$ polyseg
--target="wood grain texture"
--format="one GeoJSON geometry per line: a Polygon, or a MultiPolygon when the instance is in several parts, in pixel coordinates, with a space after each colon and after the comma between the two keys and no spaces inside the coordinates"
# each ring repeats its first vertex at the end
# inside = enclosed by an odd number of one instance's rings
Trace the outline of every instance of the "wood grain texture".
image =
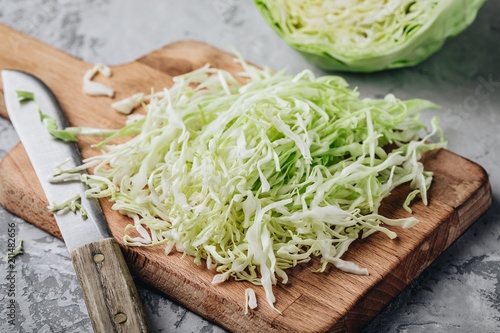
{"type": "MultiPolygon", "coordinates": [[[[254,286],[260,307],[244,316],[244,289],[252,285],[243,282],[229,281],[219,285],[211,285],[214,272],[197,267],[189,256],[182,258],[180,254],[165,255],[163,247],[125,247],[122,241],[125,227],[130,221],[111,209],[111,204],[101,199],[101,204],[113,235],[123,250],[131,270],[144,281],[190,309],[232,331],[241,332],[334,332],[355,331],[364,326],[374,317],[487,209],[491,202],[491,191],[487,175],[480,166],[446,150],[441,150],[424,155],[424,166],[435,173],[435,180],[430,190],[428,207],[417,201],[413,206],[414,215],[421,222],[411,230],[392,228],[399,236],[393,241],[378,233],[354,243],[344,258],[370,270],[370,276],[351,275],[331,268],[326,273],[312,273],[320,264],[317,260],[291,269],[289,284],[275,286],[276,307],[283,312],[282,317],[267,306],[262,288],[254,286]]],[[[71,124],[114,128],[122,126],[125,118],[110,109],[111,98],[90,97],[81,93],[81,78],[89,65],[24,36],[9,39],[23,40],[22,47],[29,56],[18,58],[1,52],[6,46],[0,44],[0,68],[17,68],[26,70],[40,77],[53,89],[68,117],[71,124]],[[56,62],[62,66],[61,70],[52,71],[56,62]]],[[[172,83],[170,75],[177,75],[208,63],[235,73],[239,70],[231,56],[206,44],[195,42],[177,42],[154,52],[132,63],[114,68],[112,78],[100,81],[115,86],[117,93],[115,100],[139,91],[149,91],[152,86],[157,90],[172,83]]],[[[22,146],[18,145],[0,163],[0,203],[7,209],[60,238],[55,222],[46,210],[41,188],[22,146]]],[[[403,185],[384,201],[381,212],[392,217],[409,216],[400,206],[409,189],[403,185]]],[[[93,139],[84,138],[81,145],[83,157],[88,157],[96,153],[87,146],[93,139]]],[[[0,36],[7,34],[5,28],[0,26],[0,36]]]]}
{"type": "Polygon", "coordinates": [[[71,254],[73,264],[82,289],[94,332],[125,333],[148,333],[149,329],[145,319],[145,313],[135,285],[132,278],[119,246],[112,237],[101,241],[91,243],[75,249],[71,254]]]}

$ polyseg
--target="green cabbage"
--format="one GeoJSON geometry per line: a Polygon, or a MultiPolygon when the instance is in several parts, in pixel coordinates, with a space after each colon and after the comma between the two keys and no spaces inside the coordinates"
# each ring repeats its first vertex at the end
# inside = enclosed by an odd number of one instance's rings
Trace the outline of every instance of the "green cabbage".
{"type": "Polygon", "coordinates": [[[440,49],[446,39],[459,33],[472,23],[484,0],[314,0],[254,0],[257,6],[267,21],[287,43],[302,53],[308,61],[326,70],[368,72],[415,65],[421,62],[440,49]]]}
{"type": "Polygon", "coordinates": [[[316,256],[321,260],[317,271],[324,271],[328,263],[347,272],[366,275],[369,271],[341,258],[353,241],[379,231],[394,239],[396,233],[385,226],[411,227],[418,221],[412,216],[392,220],[378,213],[382,201],[396,187],[408,181],[414,190],[405,205],[418,194],[425,204],[432,176],[419,161],[422,152],[446,146],[444,142],[428,143],[429,138],[438,131],[437,120],[432,121],[433,129],[426,134],[426,127],[419,119],[419,110],[434,108],[434,104],[424,100],[402,101],[390,94],[383,99],[360,99],[357,91],[350,88],[342,78],[335,76],[316,77],[309,70],[292,77],[285,73],[259,69],[243,63],[245,82],[227,72],[206,67],[174,78],[174,86],[165,90],[162,99],[153,96],[146,117],[124,127],[139,126],[138,134],[124,144],[112,144],[107,140],[102,144],[103,154],[86,159],[84,165],[72,170],[57,168],[54,180],[77,176],[89,186],[86,196],[111,199],[114,209],[132,218],[125,241],[129,246],[165,245],[167,254],[175,250],[193,256],[196,263],[217,271],[212,283],[220,283],[231,277],[264,286],[268,303],[274,308],[273,286],[280,280],[285,284],[288,278],[285,270],[316,256]],[[94,167],[93,174],[74,174],[88,167],[94,167]]]}

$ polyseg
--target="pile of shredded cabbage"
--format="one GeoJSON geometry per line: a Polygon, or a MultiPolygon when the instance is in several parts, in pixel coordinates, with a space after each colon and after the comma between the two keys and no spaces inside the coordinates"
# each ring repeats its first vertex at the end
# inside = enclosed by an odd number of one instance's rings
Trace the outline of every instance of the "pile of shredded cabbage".
{"type": "MultiPolygon", "coordinates": [[[[404,206],[419,193],[425,204],[432,176],[419,161],[421,152],[445,146],[444,142],[428,143],[428,139],[439,130],[435,119],[431,131],[418,140],[426,127],[419,119],[419,111],[436,106],[425,100],[400,101],[391,94],[382,99],[360,99],[357,90],[351,90],[342,78],[335,76],[316,77],[308,70],[295,76],[258,68],[242,63],[244,71],[238,79],[230,73],[206,67],[174,78],[174,85],[164,91],[163,98],[152,97],[145,116],[126,126],[121,132],[138,134],[124,144],[109,144],[109,137],[101,145],[104,154],[87,159],[80,169],[95,167],[93,174],[79,176],[89,186],[88,197],[110,197],[114,209],[132,218],[134,224],[127,227],[126,245],[135,246],[164,245],[167,253],[175,250],[194,256],[196,263],[218,271],[212,282],[219,283],[231,277],[263,286],[268,303],[274,308],[273,284],[287,282],[286,269],[318,256],[322,263],[318,270],[323,272],[329,262],[342,271],[358,274],[368,274],[367,270],[341,258],[353,241],[379,231],[394,239],[396,234],[384,226],[412,227],[418,221],[414,218],[390,219],[377,213],[381,202],[399,184],[410,182],[413,190],[404,206]]],[[[60,171],[59,175],[79,170],[60,171]]]]}

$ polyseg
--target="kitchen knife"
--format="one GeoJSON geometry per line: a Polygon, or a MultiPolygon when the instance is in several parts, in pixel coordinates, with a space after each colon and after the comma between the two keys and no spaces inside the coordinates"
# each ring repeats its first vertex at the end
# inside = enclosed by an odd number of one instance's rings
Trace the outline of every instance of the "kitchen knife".
{"type": "Polygon", "coordinates": [[[70,168],[80,165],[82,160],[76,143],[61,141],[52,137],[40,119],[39,110],[56,119],[59,128],[67,127],[68,123],[54,94],[41,80],[27,73],[14,70],[2,70],[3,87],[7,111],[10,119],[20,138],[29,157],[49,203],[59,203],[65,201],[74,194],[81,195],[81,204],[89,216],[85,220],[79,215],[70,213],[54,215],[60,230],[71,256],[74,267],[82,288],[89,315],[95,332],[124,332],[129,333],[149,332],[142,304],[135,286],[118,244],[111,236],[104,216],[97,200],[84,196],[85,185],[78,181],[53,184],[48,181],[57,165],[67,161],[63,166],[70,168]],[[35,101],[26,101],[21,103],[17,95],[17,91],[26,91],[34,94],[35,101]]]}

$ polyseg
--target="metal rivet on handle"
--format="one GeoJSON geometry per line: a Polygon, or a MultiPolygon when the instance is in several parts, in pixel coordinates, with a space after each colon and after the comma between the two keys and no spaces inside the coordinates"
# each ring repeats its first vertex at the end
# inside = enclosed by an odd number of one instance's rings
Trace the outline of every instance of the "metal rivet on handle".
{"type": "Polygon", "coordinates": [[[118,312],[114,317],[114,322],[118,324],[122,324],[126,322],[127,320],[127,315],[121,312],[118,312]]]}
{"type": "Polygon", "coordinates": [[[99,263],[103,262],[105,258],[104,254],[100,253],[96,253],[98,254],[95,254],[93,258],[94,262],[99,263]]]}

